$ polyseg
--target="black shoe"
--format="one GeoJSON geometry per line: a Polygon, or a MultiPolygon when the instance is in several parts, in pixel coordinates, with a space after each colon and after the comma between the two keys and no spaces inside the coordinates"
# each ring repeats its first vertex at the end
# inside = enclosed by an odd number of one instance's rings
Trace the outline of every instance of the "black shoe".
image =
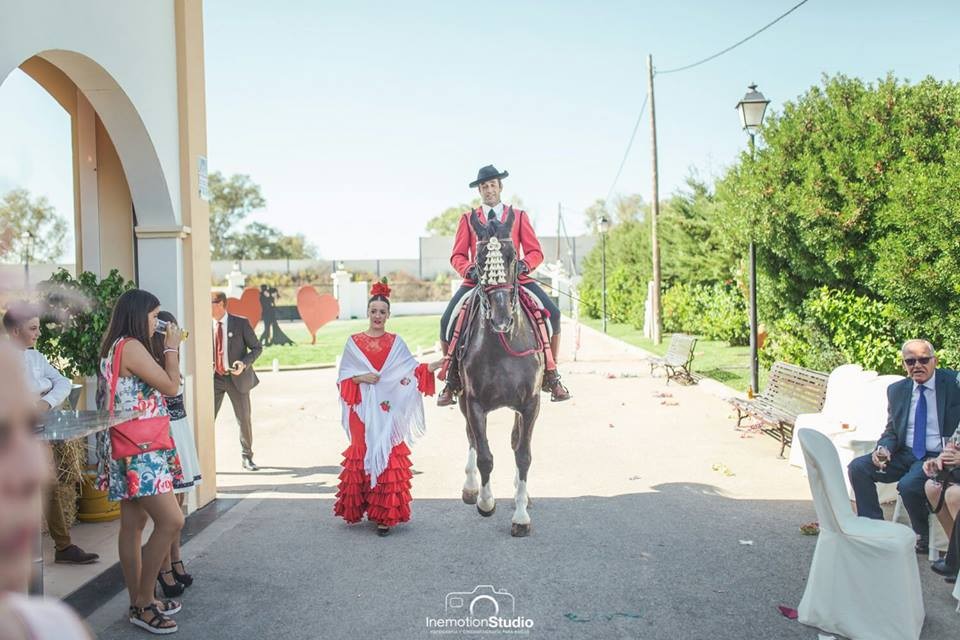
{"type": "Polygon", "coordinates": [[[382,537],[386,536],[390,534],[390,527],[383,525],[378,525],[377,532],[378,536],[382,537]]]}
{"type": "Polygon", "coordinates": [[[927,555],[929,552],[929,539],[920,537],[917,541],[915,546],[915,550],[917,554],[922,555],[927,555]]]}
{"type": "Polygon", "coordinates": [[[945,559],[939,559],[930,565],[931,570],[940,575],[948,577],[957,575],[958,571],[956,568],[950,568],[946,563],[945,559]]]}
{"type": "Polygon", "coordinates": [[[957,580],[957,575],[955,575],[951,576],[945,577],[945,582],[949,584],[955,584],[957,580]]]}
{"type": "Polygon", "coordinates": [[[158,582],[165,597],[170,598],[182,595],[185,588],[184,585],[180,584],[173,576],[173,570],[165,572],[161,571],[158,576],[158,582]],[[172,584],[169,584],[165,581],[164,576],[171,576],[172,584]]]}
{"type": "Polygon", "coordinates": [[[245,470],[250,471],[259,471],[259,467],[254,463],[251,457],[243,457],[242,465],[245,470]]]}
{"type": "Polygon", "coordinates": [[[77,546],[72,544],[62,550],[56,550],[55,555],[54,562],[61,564],[90,564],[95,562],[100,559],[98,554],[86,552],[77,546]]]}
{"type": "Polygon", "coordinates": [[[175,580],[186,588],[192,585],[194,581],[191,574],[187,573],[185,570],[182,572],[177,571],[176,566],[179,564],[182,570],[185,569],[183,562],[182,561],[176,561],[171,563],[173,573],[175,580]]]}

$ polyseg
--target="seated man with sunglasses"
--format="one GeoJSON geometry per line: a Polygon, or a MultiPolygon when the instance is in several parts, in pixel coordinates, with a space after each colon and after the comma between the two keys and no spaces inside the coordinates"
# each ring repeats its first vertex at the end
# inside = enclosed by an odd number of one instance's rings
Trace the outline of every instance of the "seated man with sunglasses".
{"type": "Polygon", "coordinates": [[[925,340],[909,340],[902,346],[902,356],[907,378],[888,386],[888,423],[873,453],[855,459],[848,465],[848,475],[855,494],[858,516],[883,519],[875,483],[895,482],[918,539],[916,551],[922,555],[928,552],[929,539],[928,518],[930,512],[924,489],[926,478],[923,468],[924,460],[938,455],[942,448],[942,439],[952,436],[960,421],[960,389],[957,371],[936,368],[937,362],[933,346],[925,340]]]}

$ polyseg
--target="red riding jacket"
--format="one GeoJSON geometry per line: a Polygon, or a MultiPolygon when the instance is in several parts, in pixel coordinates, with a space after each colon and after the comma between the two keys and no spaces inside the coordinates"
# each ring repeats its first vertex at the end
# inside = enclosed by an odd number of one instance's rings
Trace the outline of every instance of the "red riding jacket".
{"type": "MultiPolygon", "coordinates": [[[[475,263],[476,257],[475,252],[477,237],[469,221],[469,216],[474,215],[481,224],[486,225],[489,219],[481,208],[464,213],[461,217],[454,241],[450,262],[454,269],[465,279],[464,285],[473,286],[475,282],[466,278],[467,271],[475,263]]],[[[518,259],[522,259],[528,266],[531,272],[543,262],[544,258],[540,244],[526,211],[514,208],[515,220],[511,235],[514,245],[517,249],[518,259]]],[[[519,278],[520,283],[530,282],[531,278],[522,274],[519,278]]],[[[504,205],[504,218],[509,209],[509,205],[504,205]]]]}

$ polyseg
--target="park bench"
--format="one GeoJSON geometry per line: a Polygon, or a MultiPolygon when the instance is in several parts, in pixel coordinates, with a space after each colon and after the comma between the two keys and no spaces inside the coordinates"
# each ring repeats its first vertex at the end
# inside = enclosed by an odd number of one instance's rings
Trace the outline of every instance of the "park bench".
{"type": "Polygon", "coordinates": [[[672,379],[692,384],[696,381],[690,369],[694,355],[694,349],[697,341],[696,337],[684,334],[672,334],[666,354],[662,357],[653,357],[649,359],[651,376],[657,367],[663,368],[667,375],[667,384],[672,379]]]}
{"type": "Polygon", "coordinates": [[[771,427],[769,433],[775,437],[779,436],[781,443],[780,457],[783,457],[785,447],[791,442],[794,425],[798,414],[819,412],[823,406],[826,394],[828,375],[829,374],[778,361],[771,368],[767,385],[763,392],[752,399],[731,398],[729,401],[734,405],[738,413],[737,428],[748,415],[771,427]]]}

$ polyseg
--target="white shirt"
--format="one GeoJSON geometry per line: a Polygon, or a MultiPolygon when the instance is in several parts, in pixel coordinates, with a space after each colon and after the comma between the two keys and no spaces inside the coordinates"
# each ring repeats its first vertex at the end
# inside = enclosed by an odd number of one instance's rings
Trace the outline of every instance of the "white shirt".
{"type": "Polygon", "coordinates": [[[58,407],[69,395],[73,384],[50,364],[42,354],[34,349],[26,349],[23,353],[25,371],[30,391],[45,401],[53,408],[58,407]]]}
{"type": "Polygon", "coordinates": [[[503,215],[504,205],[502,202],[492,207],[488,206],[484,203],[482,206],[483,213],[489,218],[489,214],[492,209],[495,212],[498,220],[503,221],[503,215]]]}
{"type": "Polygon", "coordinates": [[[218,323],[222,323],[222,330],[223,334],[222,341],[223,348],[222,361],[223,370],[229,371],[231,367],[228,354],[228,342],[229,338],[228,323],[229,314],[225,313],[221,320],[219,321],[215,319],[212,320],[212,327],[214,342],[214,350],[216,347],[216,335],[218,328],[218,323]]]}
{"type": "MultiPolygon", "coordinates": [[[[940,451],[942,447],[939,428],[935,379],[936,372],[930,379],[924,383],[925,390],[924,395],[926,399],[927,409],[926,442],[926,450],[930,452],[940,451]]],[[[919,386],[914,380],[906,434],[905,446],[909,449],[913,447],[916,407],[920,397],[919,386]]]]}

